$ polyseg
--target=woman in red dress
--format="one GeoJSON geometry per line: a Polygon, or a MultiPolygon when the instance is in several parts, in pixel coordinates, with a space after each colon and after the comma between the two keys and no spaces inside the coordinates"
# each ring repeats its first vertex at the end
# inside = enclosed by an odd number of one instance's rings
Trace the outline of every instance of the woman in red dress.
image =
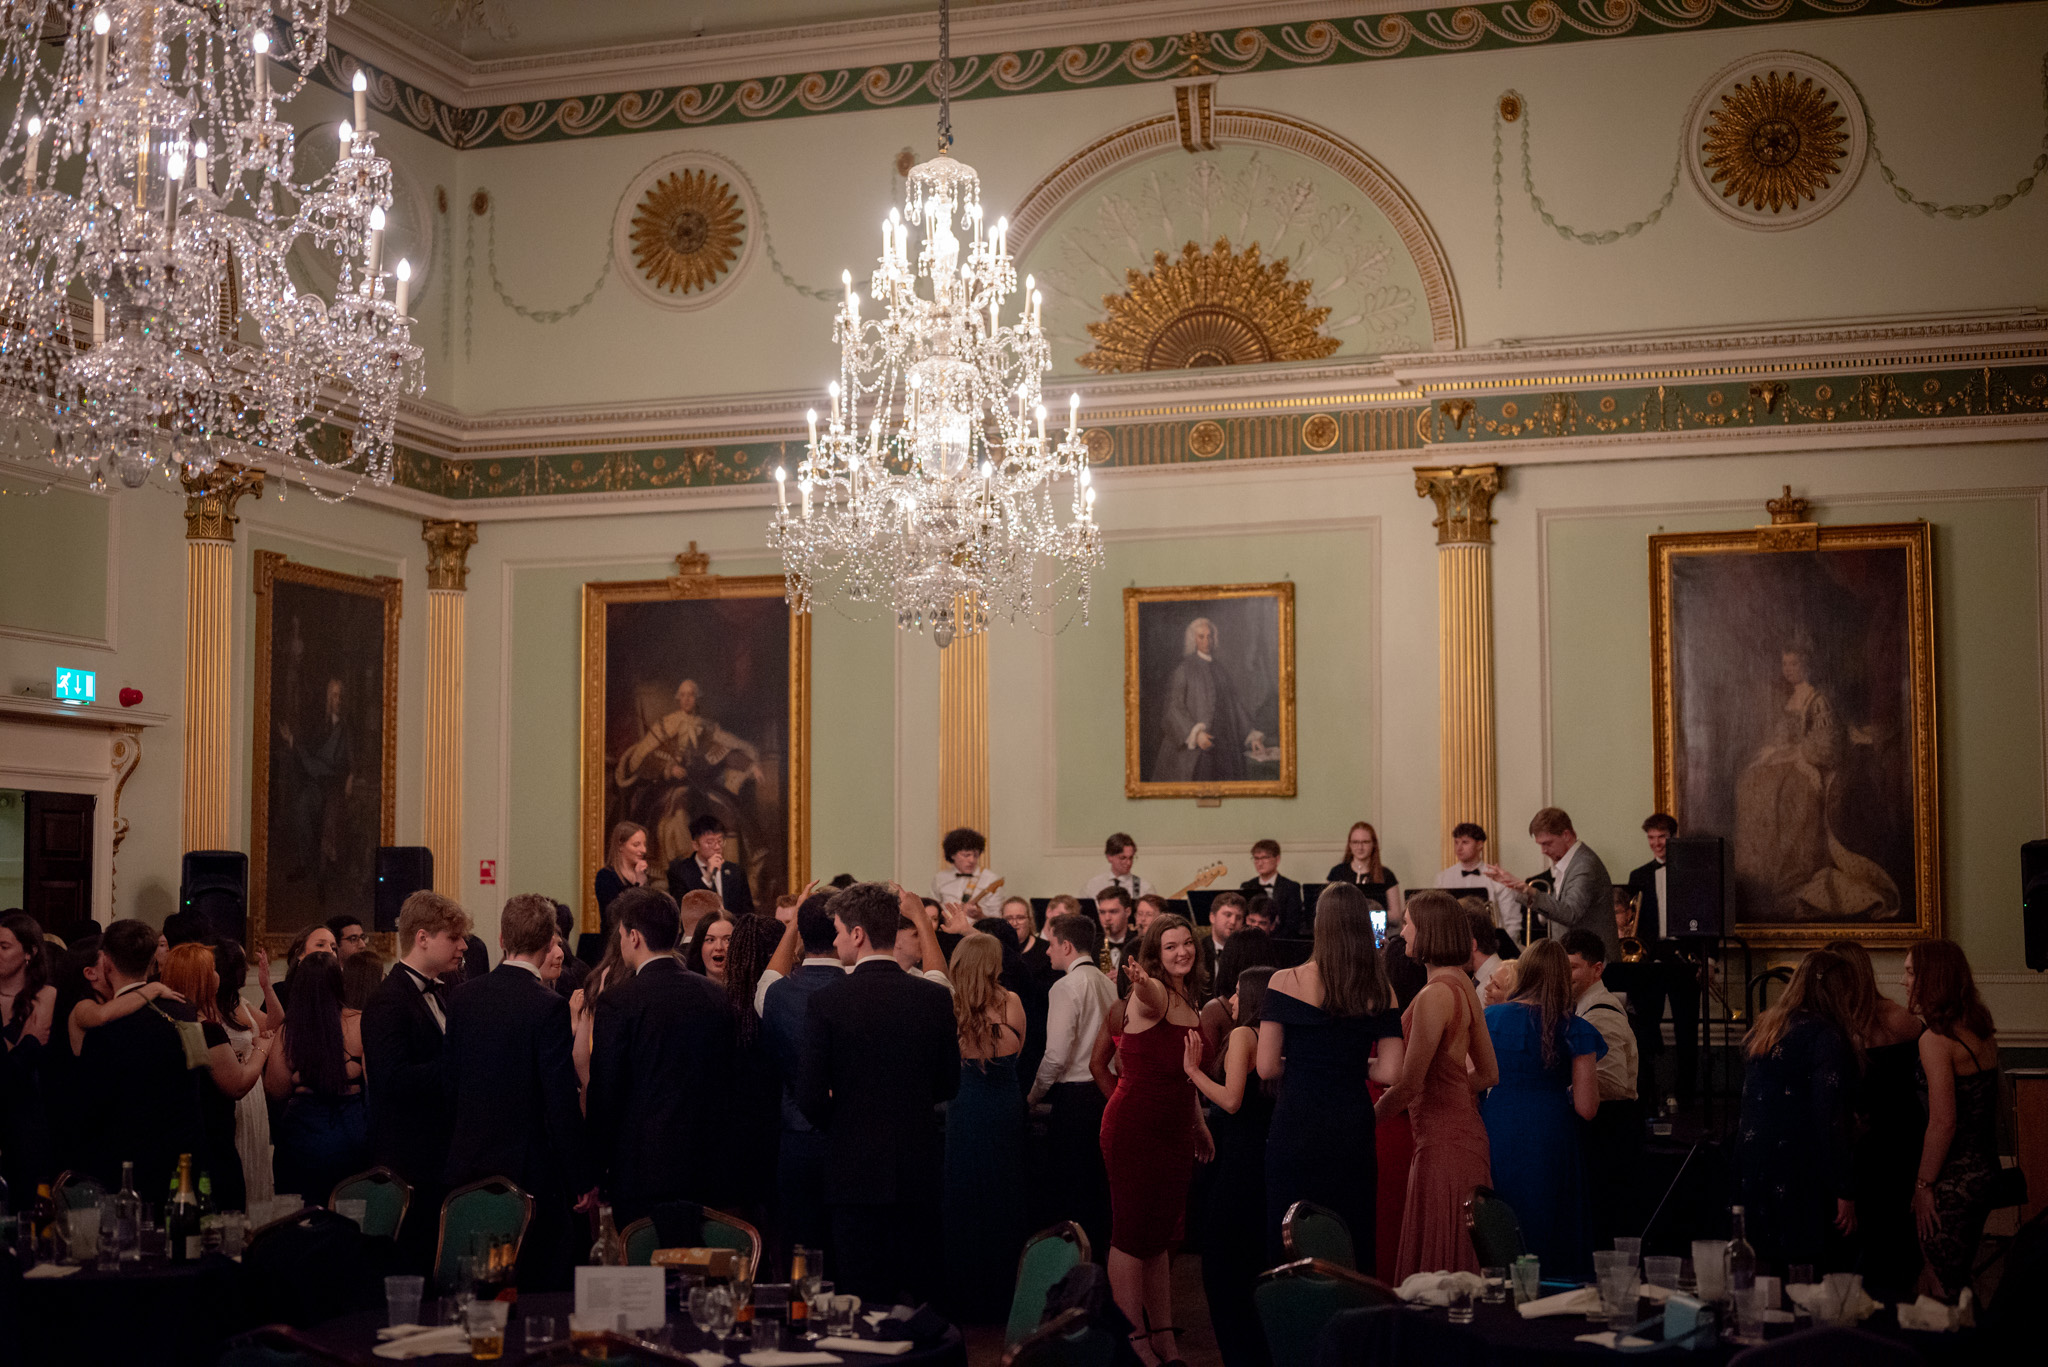
{"type": "MultiPolygon", "coordinates": [[[[1092,1060],[1094,1079],[1109,1097],[1102,1122],[1101,1139],[1111,1194],[1112,1228],[1108,1269],[1114,1301],[1133,1325],[1132,1346],[1142,1367],[1179,1364],[1173,1328],[1168,1250],[1180,1240],[1195,1163],[1213,1158],[1215,1144],[1200,1113],[1200,1095],[1185,1074],[1186,1040],[1199,1032],[1199,1004],[1203,996],[1202,967],[1193,927],[1184,918],[1171,914],[1158,917],[1145,933],[1138,953],[1124,961],[1131,993],[1113,1008],[1092,1060]],[[1112,1047],[1121,1073],[1108,1071],[1112,1047]]],[[[1204,1065],[1214,1042],[1202,1038],[1204,1065]]]]}

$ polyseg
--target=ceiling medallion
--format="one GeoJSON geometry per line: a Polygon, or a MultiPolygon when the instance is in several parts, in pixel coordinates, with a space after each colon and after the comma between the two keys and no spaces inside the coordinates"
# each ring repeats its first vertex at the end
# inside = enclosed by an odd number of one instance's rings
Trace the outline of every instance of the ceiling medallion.
{"type": "Polygon", "coordinates": [[[1263,266],[1257,242],[1235,253],[1227,238],[1219,238],[1206,254],[1195,242],[1185,243],[1177,260],[1155,251],[1151,272],[1127,271],[1128,291],[1103,297],[1108,316],[1087,326],[1097,347],[1079,357],[1080,363],[1101,374],[1256,364],[1327,357],[1337,350],[1340,341],[1319,331],[1331,310],[1307,305],[1313,281],[1289,279],[1287,259],[1263,266]]]}
{"type": "Polygon", "coordinates": [[[1771,52],[1750,56],[1718,73],[1697,96],[1688,119],[1688,165],[1695,188],[1721,215],[1747,227],[1771,231],[1800,226],[1825,214],[1845,197],[1858,178],[1867,150],[1867,129],[1860,102],[1840,71],[1801,52],[1771,52]]]}
{"type": "Polygon", "coordinates": [[[691,152],[665,157],[640,172],[621,199],[614,223],[614,255],[633,264],[622,273],[644,298],[670,309],[700,309],[722,295],[738,280],[754,253],[759,215],[750,183],[736,166],[710,154],[691,152]]]}

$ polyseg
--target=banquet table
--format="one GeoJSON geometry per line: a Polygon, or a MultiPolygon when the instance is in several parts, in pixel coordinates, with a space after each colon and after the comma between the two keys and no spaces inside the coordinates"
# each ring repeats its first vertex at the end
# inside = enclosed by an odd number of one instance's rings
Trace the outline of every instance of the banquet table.
{"type": "Polygon", "coordinates": [[[9,1258],[0,1273],[14,1282],[10,1298],[19,1306],[16,1348],[24,1364],[58,1363],[127,1367],[139,1363],[165,1364],[169,1367],[211,1367],[224,1340],[243,1325],[244,1309],[242,1270],[236,1262],[213,1253],[192,1263],[154,1262],[116,1272],[83,1267],[58,1277],[22,1277],[9,1258]]]}
{"type": "MultiPolygon", "coordinates": [[[[388,1360],[374,1356],[378,1332],[387,1321],[383,1310],[348,1315],[319,1325],[307,1332],[320,1346],[364,1367],[380,1367],[388,1360]]],[[[957,1326],[948,1325],[942,1336],[897,1355],[838,1353],[850,1367],[879,1367],[885,1363],[903,1367],[967,1367],[965,1343],[957,1326]]],[[[525,1356],[523,1315],[550,1316],[563,1336],[575,1301],[572,1293],[523,1295],[513,1310],[507,1329],[504,1362],[515,1363],[525,1356]]],[[[688,1320],[672,1321],[661,1336],[646,1331],[639,1335],[680,1354],[698,1351],[710,1345],[688,1320]]],[[[412,1360],[431,1366],[469,1361],[467,1353],[430,1356],[412,1360]]],[[[740,1348],[735,1343],[724,1351],[737,1360],[740,1348]]]]}

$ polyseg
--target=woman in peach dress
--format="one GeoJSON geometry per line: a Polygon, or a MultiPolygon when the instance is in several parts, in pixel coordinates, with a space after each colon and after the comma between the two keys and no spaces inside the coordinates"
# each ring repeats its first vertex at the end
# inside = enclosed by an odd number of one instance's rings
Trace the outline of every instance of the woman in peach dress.
{"type": "Polygon", "coordinates": [[[1414,1156],[1409,1171],[1395,1281],[1420,1271],[1480,1271],[1476,1255],[1465,1230],[1463,1207],[1475,1186],[1491,1184],[1489,1137],[1477,1107],[1477,1095],[1498,1081],[1498,1067],[1477,995],[1465,971],[1473,950],[1468,919],[1456,900],[1446,893],[1424,891],[1411,896],[1402,933],[1410,955],[1429,967],[1428,979],[1403,1016],[1406,1051],[1401,1079],[1379,1099],[1376,1109],[1382,1117],[1407,1111],[1414,1131],[1414,1156]]]}

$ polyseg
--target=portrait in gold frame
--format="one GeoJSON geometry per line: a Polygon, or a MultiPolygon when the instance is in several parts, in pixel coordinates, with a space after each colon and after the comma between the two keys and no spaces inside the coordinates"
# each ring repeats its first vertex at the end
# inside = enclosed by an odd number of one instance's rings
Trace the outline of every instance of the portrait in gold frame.
{"type": "Polygon", "coordinates": [[[1655,796],[1686,836],[1724,836],[1730,845],[1732,932],[1755,944],[1799,948],[1849,936],[1874,947],[1903,945],[1943,933],[1931,527],[1926,522],[1824,526],[1805,520],[1806,503],[1787,496],[1771,503],[1774,524],[1742,531],[1652,535],[1649,539],[1655,796]]]}
{"type": "Polygon", "coordinates": [[[1294,706],[1294,583],[1278,583],[1124,589],[1126,796],[1132,798],[1294,797],[1298,786],[1294,706]],[[1209,653],[1198,646],[1204,623],[1209,630],[1209,653]],[[1220,709],[1215,717],[1193,716],[1193,710],[1220,709]]]}
{"type": "Polygon", "coordinates": [[[607,859],[606,838],[617,820],[632,819],[649,830],[648,884],[664,887],[667,861],[686,852],[684,829],[691,814],[711,810],[739,829],[739,841],[728,840],[726,857],[747,872],[758,912],[772,910],[775,892],[801,889],[808,878],[810,819],[810,617],[786,606],[782,576],[713,576],[694,543],[677,560],[677,573],[664,579],[585,583],[582,599],[580,929],[601,930],[593,879],[607,859]],[[667,743],[652,738],[667,709],[683,710],[679,694],[686,678],[697,687],[688,716],[705,727],[706,746],[688,764],[711,763],[715,773],[654,774],[649,782],[619,784],[622,760],[638,779],[667,743]],[[749,673],[755,655],[786,647],[782,701],[758,702],[773,681],[749,673]],[[772,712],[782,723],[779,738],[758,733],[726,711],[750,703],[757,722],[772,712]],[[634,637],[612,631],[614,618],[634,618],[658,635],[634,637]],[[771,849],[763,838],[769,825],[780,825],[771,849]],[[785,754],[767,754],[779,743],[785,754]]]}
{"type": "Polygon", "coordinates": [[[375,848],[395,842],[399,633],[403,581],[389,576],[361,577],[299,563],[278,552],[257,551],[253,560],[256,609],[248,922],[249,941],[281,956],[297,934],[342,911],[368,916],[374,895],[375,848]]]}

